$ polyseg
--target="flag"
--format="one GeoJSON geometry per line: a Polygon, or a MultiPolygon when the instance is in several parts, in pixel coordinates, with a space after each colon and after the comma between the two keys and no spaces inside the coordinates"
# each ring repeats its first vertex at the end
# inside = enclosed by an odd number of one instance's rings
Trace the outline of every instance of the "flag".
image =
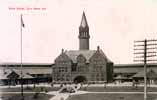
{"type": "Polygon", "coordinates": [[[21,26],[24,27],[25,27],[25,25],[23,21],[22,14],[21,15],[21,26]]]}

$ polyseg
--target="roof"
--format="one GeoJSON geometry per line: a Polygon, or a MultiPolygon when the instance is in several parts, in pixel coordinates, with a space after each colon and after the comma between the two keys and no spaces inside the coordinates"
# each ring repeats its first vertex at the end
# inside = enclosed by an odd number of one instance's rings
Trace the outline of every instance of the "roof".
{"type": "MultiPolygon", "coordinates": [[[[69,50],[71,51],[66,51],[65,54],[74,62],[72,63],[77,63],[77,57],[82,54],[86,59],[87,62],[89,62],[89,59],[95,54],[97,50],[69,50]]],[[[106,61],[109,62],[113,62],[111,60],[107,58],[107,57],[101,49],[100,51],[101,55],[108,60],[106,61]]]]}
{"type": "Polygon", "coordinates": [[[114,73],[135,73],[139,72],[144,68],[133,68],[135,67],[132,68],[128,67],[130,68],[124,67],[126,68],[114,68],[114,73]]]}
{"type": "MultiPolygon", "coordinates": [[[[147,77],[150,78],[157,78],[157,74],[153,69],[149,69],[147,72],[147,77]]],[[[132,77],[134,78],[143,78],[144,76],[144,70],[143,70],[139,72],[132,77]]]]}
{"type": "MultiPolygon", "coordinates": [[[[46,66],[50,66],[54,64],[52,63],[29,63],[23,62],[22,65],[33,65],[38,66],[36,65],[43,66],[41,65],[46,66]]],[[[19,62],[3,62],[5,63],[0,63],[0,65],[21,65],[21,63],[19,62]]]]}
{"type": "Polygon", "coordinates": [[[9,70],[2,70],[4,71],[0,70],[0,79],[8,79],[7,76],[13,71],[9,70]]]}
{"type": "Polygon", "coordinates": [[[22,78],[27,79],[35,78],[33,77],[32,76],[28,74],[24,74],[22,78]]]}
{"type": "MultiPolygon", "coordinates": [[[[117,68],[127,68],[131,67],[131,68],[135,67],[135,68],[139,67],[143,67],[145,65],[142,63],[135,63],[133,64],[115,64],[114,67],[117,68]]],[[[147,67],[157,67],[157,63],[149,63],[148,62],[147,67]]]]}
{"type": "MultiPolygon", "coordinates": [[[[15,73],[18,77],[19,79],[21,76],[21,70],[17,70],[13,69],[15,70],[8,69],[7,71],[6,69],[4,73],[1,69],[0,74],[0,79],[6,79],[11,78],[10,75],[14,75],[13,73],[15,73]]],[[[29,79],[27,78],[34,78],[30,75],[28,75],[30,74],[24,71],[23,72],[23,76],[24,80],[25,78],[29,79]]],[[[14,77],[15,76],[13,76],[13,77],[14,77]]]]}
{"type": "Polygon", "coordinates": [[[112,62],[105,54],[101,49],[100,52],[104,57],[105,58],[107,59],[107,62],[112,62]]]}
{"type": "Polygon", "coordinates": [[[82,28],[88,27],[88,24],[86,18],[84,11],[83,13],[81,22],[80,27],[84,27],[82,28]]]}
{"type": "Polygon", "coordinates": [[[39,69],[25,69],[23,70],[30,74],[52,74],[52,69],[47,69],[49,68],[46,69],[43,68],[39,69]]]}
{"type": "Polygon", "coordinates": [[[119,75],[113,79],[118,79],[116,80],[121,79],[128,79],[128,78],[121,75],[119,75]]]}
{"type": "MultiPolygon", "coordinates": [[[[10,74],[8,74],[7,78],[10,79],[17,79],[21,77],[21,74],[18,73],[13,70],[12,71],[10,74]]],[[[24,74],[23,73],[23,75],[24,75],[24,74]]]]}
{"type": "MultiPolygon", "coordinates": [[[[114,73],[137,73],[142,71],[144,67],[144,65],[142,64],[115,64],[114,67],[114,73]]],[[[157,71],[157,63],[151,63],[153,64],[148,64],[147,67],[147,69],[153,69],[156,73],[157,71]]]]}
{"type": "Polygon", "coordinates": [[[88,62],[89,60],[93,55],[96,51],[97,50],[69,50],[71,51],[67,51],[65,52],[68,57],[74,62],[72,63],[76,63],[77,61],[77,56],[79,56],[81,54],[85,57],[88,62]]]}
{"type": "MultiPolygon", "coordinates": [[[[31,78],[30,74],[31,75],[36,74],[52,74],[52,68],[43,68],[45,67],[41,68],[35,68],[37,67],[33,68],[28,68],[30,67],[26,68],[23,68],[23,74],[24,76],[22,77],[27,78],[31,78]]],[[[0,69],[0,79],[7,79],[7,77],[11,72],[12,74],[12,70],[13,71],[20,76],[21,76],[21,69],[20,68],[8,69],[10,68],[7,69],[3,70],[5,69],[0,69]]]]}

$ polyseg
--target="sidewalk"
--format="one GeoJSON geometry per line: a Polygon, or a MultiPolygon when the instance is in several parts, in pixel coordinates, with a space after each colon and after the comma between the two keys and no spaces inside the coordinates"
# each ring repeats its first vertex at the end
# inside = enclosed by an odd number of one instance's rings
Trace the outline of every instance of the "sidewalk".
{"type": "Polygon", "coordinates": [[[74,93],[59,93],[59,91],[52,91],[54,92],[49,92],[46,94],[52,95],[56,95],[49,100],[65,100],[69,98],[69,96],[73,95],[77,95],[89,93],[86,91],[77,91],[74,93]]]}
{"type": "MultiPolygon", "coordinates": [[[[78,91],[74,93],[65,93],[51,92],[47,94],[54,95],[56,95],[49,100],[66,100],[72,95],[77,95],[90,93],[91,94],[127,94],[125,95],[130,94],[144,94],[144,92],[94,92],[82,91],[78,91]]],[[[157,92],[148,92],[148,94],[157,94],[157,92]]]]}
{"type": "Polygon", "coordinates": [[[51,98],[50,100],[64,100],[68,99],[68,98],[70,94],[68,93],[58,93],[58,94],[51,98]]]}
{"type": "MultiPolygon", "coordinates": [[[[132,83],[130,82],[127,82],[118,84],[110,83],[105,85],[108,87],[122,87],[125,86],[123,87],[128,86],[132,86],[132,83]]],[[[85,84],[82,86],[85,87],[88,85],[89,88],[90,87],[104,87],[104,84],[89,84],[91,85],[85,84]]],[[[42,84],[37,84],[34,86],[39,87],[51,87],[51,85],[46,83],[40,83],[42,84]]],[[[32,87],[35,85],[33,84],[30,84],[26,85],[22,85],[25,87],[30,86],[28,87],[32,87]]],[[[18,85],[14,86],[10,86],[10,88],[14,88],[21,87],[21,85],[18,85]]],[[[157,87],[157,84],[152,84],[149,86],[148,84],[148,87],[157,87]]],[[[0,89],[5,88],[9,88],[9,86],[0,86],[0,89]]],[[[60,87],[60,84],[54,84],[53,87],[60,87]]],[[[138,84],[138,86],[144,86],[144,84],[138,84]]]]}

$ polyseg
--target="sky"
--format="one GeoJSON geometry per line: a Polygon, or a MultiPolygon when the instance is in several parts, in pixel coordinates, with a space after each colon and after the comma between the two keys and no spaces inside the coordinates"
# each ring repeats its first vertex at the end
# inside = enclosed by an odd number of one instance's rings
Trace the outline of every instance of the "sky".
{"type": "Polygon", "coordinates": [[[25,25],[25,28],[22,28],[23,40],[22,46],[23,52],[23,63],[53,63],[55,58],[61,53],[62,48],[65,50],[78,50],[79,46],[79,38],[78,40],[79,30],[78,30],[81,20],[83,11],[84,11],[88,22],[89,27],[90,39],[90,50],[96,50],[98,45],[102,49],[109,59],[116,64],[122,64],[133,63],[134,53],[134,40],[157,39],[157,0],[0,0],[0,10],[1,14],[0,19],[0,63],[13,62],[20,62],[20,33],[21,35],[20,26],[20,14],[24,15],[23,16],[23,21],[25,25]],[[32,8],[32,10],[28,10],[28,8],[32,8]],[[17,9],[22,8],[24,9],[17,9]],[[34,8],[41,8],[37,9],[34,8]]]}

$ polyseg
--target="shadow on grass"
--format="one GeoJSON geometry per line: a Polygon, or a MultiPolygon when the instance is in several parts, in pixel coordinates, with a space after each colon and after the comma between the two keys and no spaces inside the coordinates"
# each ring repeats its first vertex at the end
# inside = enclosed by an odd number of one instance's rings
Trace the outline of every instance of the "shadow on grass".
{"type": "MultiPolygon", "coordinates": [[[[56,91],[60,89],[60,87],[44,87],[40,86],[42,87],[35,87],[37,88],[29,87],[24,87],[24,92],[36,92],[36,90],[45,91],[45,92],[52,91],[56,91]]],[[[2,88],[1,91],[4,92],[20,92],[21,90],[21,88],[19,87],[15,88],[2,88]]]]}
{"type": "MultiPolygon", "coordinates": [[[[102,87],[84,87],[79,90],[94,92],[143,92],[144,90],[144,88],[142,87],[136,87],[138,88],[132,87],[104,87],[106,88],[102,87]]],[[[147,90],[149,92],[157,92],[157,88],[155,87],[148,87],[147,90]]]]}
{"type": "MultiPolygon", "coordinates": [[[[24,94],[24,100],[48,100],[53,97],[53,95],[49,95],[41,93],[32,93],[28,94],[24,94]]],[[[21,94],[6,94],[8,95],[4,94],[1,96],[2,100],[21,100],[22,96],[21,98],[21,94]]]]}
{"type": "MultiPolygon", "coordinates": [[[[88,93],[90,94],[75,95],[70,96],[68,100],[143,100],[143,94],[92,94],[88,93]]],[[[157,96],[152,94],[153,95],[148,95],[148,96],[147,100],[156,100],[157,96]]]]}

